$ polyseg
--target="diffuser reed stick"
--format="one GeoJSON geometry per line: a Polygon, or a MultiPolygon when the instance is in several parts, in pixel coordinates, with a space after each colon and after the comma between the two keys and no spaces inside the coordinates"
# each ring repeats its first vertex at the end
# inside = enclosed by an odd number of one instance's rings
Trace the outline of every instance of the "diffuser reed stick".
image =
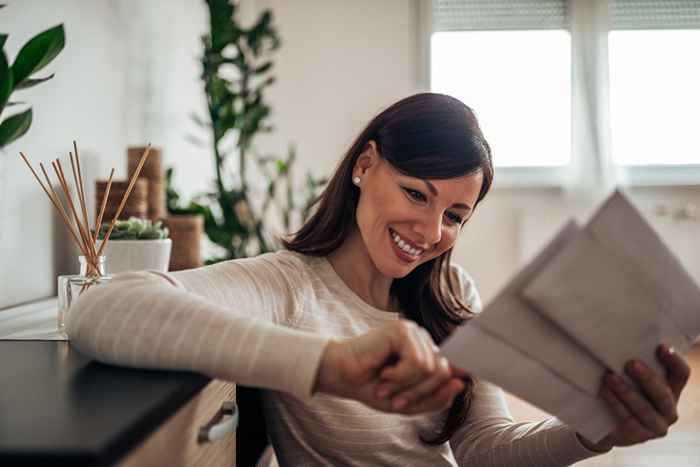
{"type": "Polygon", "coordinates": [[[111,188],[113,175],[115,170],[112,168],[106,187],[103,197],[99,213],[97,218],[96,218],[94,230],[94,237],[93,241],[96,243],[102,223],[102,220],[111,188]]]}
{"type": "Polygon", "coordinates": [[[24,154],[20,152],[22,158],[52,203],[57,210],[61,215],[76,243],[80,244],[74,229],[63,208],[63,207],[50,182],[47,174],[42,164],[40,164],[42,170],[47,180],[47,185],[51,190],[53,197],[49,192],[39,178],[24,154]]]}
{"type": "Polygon", "coordinates": [[[128,187],[111,222],[108,230],[98,250],[96,244],[115,170],[112,167],[107,186],[95,221],[94,236],[90,231],[87,206],[85,199],[83,179],[78,150],[77,143],[73,141],[74,152],[69,153],[77,200],[77,209],[67,180],[59,159],[55,159],[51,164],[67,204],[67,209],[54,188],[48,173],[40,161],[39,165],[46,181],[46,186],[41,180],[26,155],[20,151],[21,157],[61,217],[73,239],[83,255],[87,260],[87,276],[100,276],[99,259],[107,244],[112,231],[121,213],[151,150],[149,143],[129,181],[128,187]]]}

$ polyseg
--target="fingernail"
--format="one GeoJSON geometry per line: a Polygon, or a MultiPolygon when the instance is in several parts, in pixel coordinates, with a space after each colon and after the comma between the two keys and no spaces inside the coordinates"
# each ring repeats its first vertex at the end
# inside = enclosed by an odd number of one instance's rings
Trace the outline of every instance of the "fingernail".
{"type": "Polygon", "coordinates": [[[665,343],[664,343],[660,345],[662,354],[671,355],[675,353],[675,349],[667,344],[665,343]]]}
{"type": "Polygon", "coordinates": [[[646,376],[648,372],[648,367],[647,369],[646,365],[639,361],[634,361],[632,365],[632,368],[634,372],[641,376],[646,376]]]}
{"type": "Polygon", "coordinates": [[[617,374],[613,374],[609,377],[613,385],[619,388],[625,388],[626,384],[624,380],[618,375],[617,374]]]}
{"type": "Polygon", "coordinates": [[[407,403],[407,400],[404,398],[398,398],[394,400],[393,405],[394,409],[400,409],[404,407],[407,403]]]}

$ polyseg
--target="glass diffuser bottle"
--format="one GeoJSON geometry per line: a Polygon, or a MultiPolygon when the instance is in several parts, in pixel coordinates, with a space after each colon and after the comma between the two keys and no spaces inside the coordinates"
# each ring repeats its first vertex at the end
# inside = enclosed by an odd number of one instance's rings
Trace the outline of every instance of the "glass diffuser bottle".
{"type": "MultiPolygon", "coordinates": [[[[52,182],[42,163],[39,164],[45,180],[45,184],[41,179],[25,154],[20,152],[21,157],[57,212],[61,217],[74,241],[84,255],[79,257],[81,272],[77,275],[66,275],[58,277],[58,298],[57,331],[64,338],[68,338],[65,328],[66,319],[74,300],[88,289],[111,279],[106,273],[105,258],[101,254],[108,241],[116,222],[120,217],[132,190],[151,151],[150,144],[146,147],[130,177],[127,188],[123,194],[102,242],[97,249],[97,237],[90,228],[82,174],[77,144],[73,140],[73,152],[69,153],[72,172],[63,171],[60,159],[55,159],[51,164],[61,189],[55,190],[52,182]],[[65,172],[73,174],[74,183],[71,189],[65,176],[65,172]]],[[[101,227],[115,170],[112,168],[95,222],[94,232],[98,232],[101,227]]]]}
{"type": "Polygon", "coordinates": [[[80,270],[79,274],[75,275],[63,275],[58,277],[58,299],[57,330],[62,337],[68,338],[65,329],[65,322],[71,306],[74,300],[91,287],[93,287],[110,280],[111,276],[106,273],[105,256],[98,256],[94,262],[90,261],[83,255],[79,256],[80,270]]]}

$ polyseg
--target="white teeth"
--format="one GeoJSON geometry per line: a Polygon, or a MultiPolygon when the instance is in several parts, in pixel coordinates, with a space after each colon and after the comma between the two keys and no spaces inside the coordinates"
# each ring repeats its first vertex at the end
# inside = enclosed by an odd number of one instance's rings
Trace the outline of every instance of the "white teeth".
{"type": "Polygon", "coordinates": [[[394,241],[399,247],[401,249],[407,253],[411,254],[413,256],[418,256],[423,253],[423,250],[412,248],[409,244],[405,242],[394,232],[392,232],[392,236],[394,241]]]}

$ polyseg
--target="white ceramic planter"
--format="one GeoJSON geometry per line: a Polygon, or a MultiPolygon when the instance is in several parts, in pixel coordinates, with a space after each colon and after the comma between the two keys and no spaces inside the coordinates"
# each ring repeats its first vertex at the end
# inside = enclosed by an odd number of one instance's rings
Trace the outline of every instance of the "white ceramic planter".
{"type": "Polygon", "coordinates": [[[107,274],[115,274],[120,272],[138,270],[145,270],[152,269],[164,272],[168,272],[172,243],[172,239],[160,239],[156,240],[109,240],[104,252],[103,253],[106,257],[106,270],[107,274]]]}

